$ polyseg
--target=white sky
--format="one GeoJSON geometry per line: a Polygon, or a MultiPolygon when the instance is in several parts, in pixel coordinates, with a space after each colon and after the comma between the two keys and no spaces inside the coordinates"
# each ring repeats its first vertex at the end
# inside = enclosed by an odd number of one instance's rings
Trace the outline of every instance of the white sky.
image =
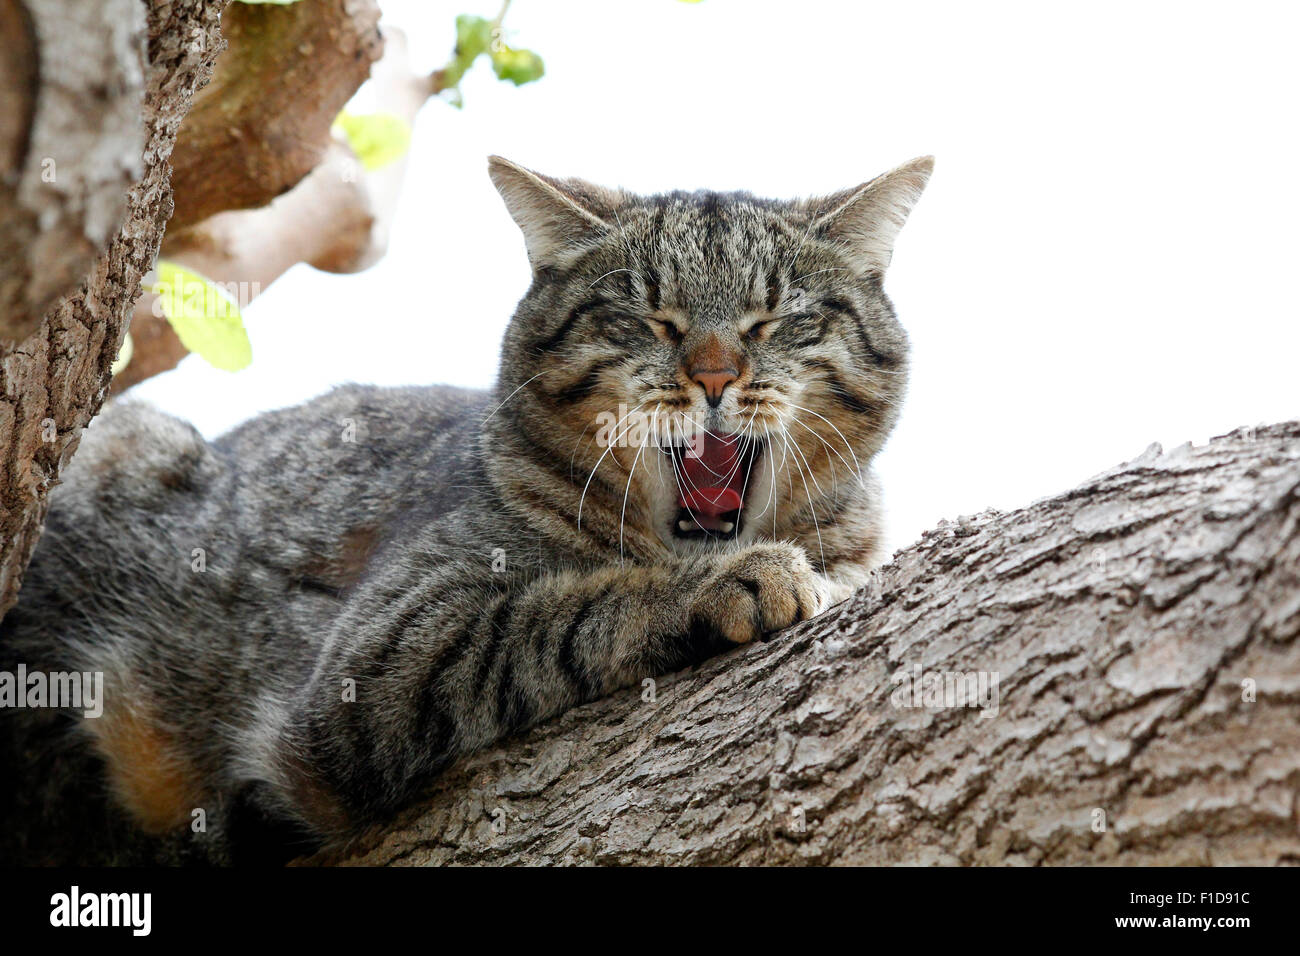
{"type": "MultiPolygon", "coordinates": [[[[362,275],[332,277],[299,265],[245,309],[254,365],[232,376],[192,358],[134,391],[214,435],[263,410],[296,403],[341,382],[491,384],[501,334],[529,279],[522,241],[486,176],[486,155],[496,152],[542,171],[645,191],[679,188],[743,189],[785,198],[858,184],[915,155],[935,153],[937,172],[899,241],[886,287],[913,342],[913,379],[900,424],[881,459],[893,547],[904,546],[941,518],[1018,505],[1068,488],[1159,440],[1167,446],[1248,425],[1300,417],[1300,309],[1295,267],[1300,260],[1300,139],[1296,123],[1300,5],[1284,3],[1042,3],[602,0],[516,0],[507,19],[508,41],[543,54],[546,78],[522,89],[497,82],[483,61],[464,82],[464,111],[431,101],[418,120],[403,201],[386,260],[362,275]]],[[[496,14],[496,0],[380,0],[388,21],[406,30],[418,65],[430,69],[447,59],[456,13],[496,14]]]]}

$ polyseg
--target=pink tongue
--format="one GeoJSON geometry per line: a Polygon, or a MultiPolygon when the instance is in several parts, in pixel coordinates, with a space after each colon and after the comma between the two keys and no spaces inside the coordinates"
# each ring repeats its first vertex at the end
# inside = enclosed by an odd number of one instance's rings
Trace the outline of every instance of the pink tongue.
{"type": "Polygon", "coordinates": [[[739,461],[741,446],[737,435],[717,436],[705,433],[697,438],[682,457],[683,492],[679,499],[679,505],[690,510],[698,517],[715,519],[700,523],[715,526],[718,516],[740,509],[744,503],[741,494],[746,475],[739,461]]]}

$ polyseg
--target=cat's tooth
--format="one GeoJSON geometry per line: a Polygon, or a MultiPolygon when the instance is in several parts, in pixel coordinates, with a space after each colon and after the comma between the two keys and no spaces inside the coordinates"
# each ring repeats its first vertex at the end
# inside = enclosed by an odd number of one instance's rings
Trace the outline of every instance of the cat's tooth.
{"type": "Polygon", "coordinates": [[[686,520],[679,520],[678,525],[679,529],[685,532],[693,531],[693,522],[686,520]]]}
{"type": "Polygon", "coordinates": [[[727,534],[731,533],[736,525],[732,522],[723,522],[720,526],[721,533],[727,534]]]}

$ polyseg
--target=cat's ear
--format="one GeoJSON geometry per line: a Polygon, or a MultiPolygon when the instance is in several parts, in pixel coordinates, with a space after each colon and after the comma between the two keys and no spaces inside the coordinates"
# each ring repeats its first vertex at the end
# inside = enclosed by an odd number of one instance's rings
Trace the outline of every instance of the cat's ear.
{"type": "Polygon", "coordinates": [[[546,267],[561,267],[577,255],[591,239],[609,229],[608,217],[612,219],[622,194],[576,179],[561,180],[534,172],[498,156],[490,156],[489,173],[510,214],[523,233],[530,262],[534,270],[546,267]]]}
{"type": "Polygon", "coordinates": [[[858,187],[840,192],[813,202],[810,206],[815,217],[814,229],[827,238],[842,242],[859,264],[863,273],[881,273],[889,266],[896,237],[921,194],[933,170],[934,160],[931,155],[912,160],[858,187]]]}

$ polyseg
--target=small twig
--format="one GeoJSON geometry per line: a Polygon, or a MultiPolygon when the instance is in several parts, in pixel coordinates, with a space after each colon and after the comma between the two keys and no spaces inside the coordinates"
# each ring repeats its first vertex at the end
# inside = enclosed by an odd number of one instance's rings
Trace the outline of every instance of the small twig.
{"type": "Polygon", "coordinates": [[[512,0],[503,0],[500,11],[492,22],[492,26],[494,34],[501,26],[505,16],[511,5],[512,0]]]}
{"type": "MultiPolygon", "coordinates": [[[[427,78],[428,88],[428,96],[436,96],[448,88],[446,81],[447,68],[443,67],[432,72],[427,78]]],[[[498,40],[503,22],[513,0],[504,0],[496,16],[491,22],[491,30],[494,44],[498,40]]]]}

